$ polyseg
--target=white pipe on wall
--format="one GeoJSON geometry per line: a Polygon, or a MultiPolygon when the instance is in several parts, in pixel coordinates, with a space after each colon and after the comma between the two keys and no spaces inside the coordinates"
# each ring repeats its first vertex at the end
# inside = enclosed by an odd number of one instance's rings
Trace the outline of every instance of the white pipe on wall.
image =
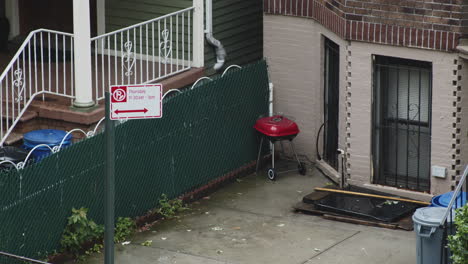
{"type": "Polygon", "coordinates": [[[274,96],[273,90],[274,88],[274,84],[270,82],[269,85],[269,115],[270,117],[273,116],[274,110],[273,106],[274,96]]]}
{"type": "MultiPolygon", "coordinates": [[[[269,115],[271,118],[274,114],[274,108],[273,104],[274,100],[274,94],[273,92],[274,88],[274,84],[270,82],[269,85],[269,115]]],[[[273,155],[274,149],[274,144],[270,142],[270,151],[273,155]]]]}
{"type": "Polygon", "coordinates": [[[213,33],[213,28],[212,21],[213,17],[212,12],[212,0],[206,0],[206,26],[205,33],[207,42],[211,45],[215,47],[216,53],[216,57],[217,61],[213,68],[217,71],[221,69],[224,65],[227,54],[225,49],[220,41],[214,38],[213,33]]]}
{"type": "Polygon", "coordinates": [[[96,4],[97,18],[97,34],[100,35],[104,34],[106,33],[105,24],[105,15],[106,17],[105,10],[105,0],[97,0],[96,4]]]}
{"type": "Polygon", "coordinates": [[[20,34],[19,21],[19,7],[18,0],[6,0],[5,3],[5,12],[10,24],[10,30],[9,39],[10,39],[20,34]]]}

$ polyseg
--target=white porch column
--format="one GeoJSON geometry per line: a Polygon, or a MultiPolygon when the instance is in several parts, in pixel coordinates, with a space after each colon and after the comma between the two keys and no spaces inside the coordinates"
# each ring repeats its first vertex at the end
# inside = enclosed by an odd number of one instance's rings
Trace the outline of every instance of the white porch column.
{"type": "Polygon", "coordinates": [[[204,0],[193,0],[193,4],[195,8],[193,15],[193,62],[192,67],[204,67],[204,0]]]}
{"type": "Polygon", "coordinates": [[[90,32],[91,28],[90,21],[90,5],[89,0],[73,0],[73,13],[74,35],[74,55],[75,77],[75,96],[74,107],[90,107],[95,104],[92,97],[91,51],[91,42],[90,38],[91,34],[90,32]]]}

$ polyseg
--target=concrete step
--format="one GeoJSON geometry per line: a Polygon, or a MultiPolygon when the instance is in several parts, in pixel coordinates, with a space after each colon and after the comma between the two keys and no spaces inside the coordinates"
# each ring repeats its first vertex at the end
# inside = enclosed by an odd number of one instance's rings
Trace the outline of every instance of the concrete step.
{"type": "MultiPolygon", "coordinates": [[[[17,109],[14,110],[10,108],[9,107],[7,112],[6,109],[7,109],[4,103],[2,106],[3,114],[2,112],[2,117],[5,121],[7,119],[11,121],[14,121],[13,118],[17,119],[15,118],[18,116],[19,112],[17,109]]],[[[28,110],[24,112],[20,119],[20,122],[26,122],[35,118],[39,115],[38,114],[36,111],[30,110],[28,110]]]]}
{"type": "Polygon", "coordinates": [[[4,145],[15,145],[23,139],[23,135],[22,133],[18,133],[12,132],[7,138],[5,142],[4,141],[4,145]]]}

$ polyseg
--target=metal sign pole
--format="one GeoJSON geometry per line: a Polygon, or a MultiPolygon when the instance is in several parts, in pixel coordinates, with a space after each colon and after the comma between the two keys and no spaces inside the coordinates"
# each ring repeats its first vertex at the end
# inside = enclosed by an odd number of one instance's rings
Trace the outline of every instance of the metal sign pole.
{"type": "Polygon", "coordinates": [[[105,223],[104,246],[104,264],[114,264],[114,231],[115,225],[114,221],[115,185],[115,166],[114,162],[115,156],[114,141],[115,143],[114,121],[110,119],[110,93],[106,91],[105,96],[105,152],[106,150],[105,158],[106,162],[105,183],[105,223]]]}

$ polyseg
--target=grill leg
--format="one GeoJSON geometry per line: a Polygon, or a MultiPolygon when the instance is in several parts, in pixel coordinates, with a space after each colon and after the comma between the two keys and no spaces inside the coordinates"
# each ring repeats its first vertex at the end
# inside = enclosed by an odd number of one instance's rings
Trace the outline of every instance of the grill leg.
{"type": "Polygon", "coordinates": [[[292,149],[297,162],[299,166],[302,166],[300,161],[295,150],[294,144],[291,140],[290,143],[292,149]]]}
{"type": "Polygon", "coordinates": [[[286,156],[284,147],[283,142],[284,141],[280,141],[281,149],[281,153],[284,158],[286,156]]]}
{"type": "Polygon", "coordinates": [[[260,159],[261,153],[262,148],[263,144],[264,137],[262,135],[261,139],[258,153],[257,160],[256,168],[255,172],[257,173],[258,171],[260,159]]]}
{"type": "Polygon", "coordinates": [[[272,167],[274,170],[275,166],[275,145],[273,141],[272,144],[272,154],[271,152],[272,156],[272,167]]]}

